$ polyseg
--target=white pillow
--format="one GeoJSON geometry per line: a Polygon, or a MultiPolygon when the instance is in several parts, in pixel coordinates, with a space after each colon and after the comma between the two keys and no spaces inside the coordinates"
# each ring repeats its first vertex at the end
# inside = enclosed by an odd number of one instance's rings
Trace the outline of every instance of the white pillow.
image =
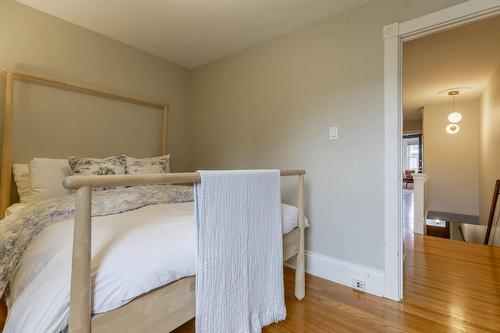
{"type": "Polygon", "coordinates": [[[71,170],[66,159],[34,158],[30,163],[30,168],[31,190],[33,196],[33,200],[38,201],[58,196],[72,193],[71,191],[63,187],[63,182],[66,177],[71,175],[71,170]]]}
{"type": "Polygon", "coordinates": [[[144,158],[140,159],[126,156],[126,174],[151,174],[168,173],[170,172],[169,163],[170,155],[163,155],[163,156],[144,158]]]}
{"type": "Polygon", "coordinates": [[[14,179],[16,184],[17,190],[21,203],[27,203],[32,201],[31,185],[29,165],[27,164],[21,164],[17,163],[13,165],[13,169],[14,179]]]}

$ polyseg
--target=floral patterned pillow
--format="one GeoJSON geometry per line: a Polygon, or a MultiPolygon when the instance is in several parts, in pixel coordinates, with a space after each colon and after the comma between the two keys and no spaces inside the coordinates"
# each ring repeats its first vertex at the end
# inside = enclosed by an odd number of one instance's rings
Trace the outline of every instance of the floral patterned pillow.
{"type": "Polygon", "coordinates": [[[169,161],[170,155],[161,156],[141,159],[126,156],[126,174],[146,174],[167,173],[170,171],[169,166],[169,161]]]}
{"type": "MultiPolygon", "coordinates": [[[[94,158],[90,158],[68,157],[68,163],[73,175],[91,176],[92,175],[121,175],[125,174],[126,166],[126,158],[123,154],[119,156],[115,156],[102,159],[94,158]]],[[[111,189],[115,187],[106,187],[104,188],[100,188],[95,190],[102,190],[111,189]]]]}

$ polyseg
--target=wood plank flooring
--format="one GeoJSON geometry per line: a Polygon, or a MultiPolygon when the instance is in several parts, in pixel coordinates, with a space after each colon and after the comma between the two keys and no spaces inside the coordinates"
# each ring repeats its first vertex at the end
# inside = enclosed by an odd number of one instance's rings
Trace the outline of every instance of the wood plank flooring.
{"type": "MultiPolygon", "coordinates": [[[[405,241],[406,251],[404,291],[404,301],[399,303],[356,291],[346,287],[310,275],[306,277],[306,298],[299,302],[293,296],[294,271],[285,267],[285,277],[286,299],[288,315],[286,320],[265,328],[265,333],[292,332],[466,332],[500,332],[500,249],[431,237],[407,234],[405,241]]],[[[179,333],[194,332],[193,320],[174,332],[179,333]]]]}
{"type": "MultiPolygon", "coordinates": [[[[288,315],[286,320],[265,328],[264,333],[291,332],[473,332],[500,332],[500,248],[493,248],[480,245],[417,235],[407,232],[405,236],[406,259],[405,268],[404,301],[400,303],[355,291],[348,287],[343,286],[310,275],[306,276],[306,298],[299,302],[293,296],[294,273],[291,269],[285,267],[285,277],[286,299],[288,315]]],[[[176,333],[194,332],[193,321],[176,330],[176,333]]],[[[3,324],[4,311],[0,307],[0,324],[3,324]]]]}

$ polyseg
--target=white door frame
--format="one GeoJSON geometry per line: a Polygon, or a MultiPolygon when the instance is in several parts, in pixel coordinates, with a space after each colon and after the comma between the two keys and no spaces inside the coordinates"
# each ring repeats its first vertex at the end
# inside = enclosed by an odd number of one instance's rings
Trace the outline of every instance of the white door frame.
{"type": "Polygon", "coordinates": [[[384,66],[385,152],[385,267],[385,276],[384,297],[400,302],[403,297],[403,236],[402,213],[402,165],[401,152],[402,130],[402,46],[403,42],[486,18],[492,16],[500,14],[500,0],[471,0],[461,4],[401,23],[395,23],[384,27],[383,32],[385,51],[384,66]]]}

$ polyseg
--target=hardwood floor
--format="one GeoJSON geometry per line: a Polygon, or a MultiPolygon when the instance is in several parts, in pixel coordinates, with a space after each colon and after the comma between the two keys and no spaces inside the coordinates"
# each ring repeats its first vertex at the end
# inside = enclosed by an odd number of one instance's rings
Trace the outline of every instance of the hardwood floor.
{"type": "Polygon", "coordinates": [[[0,329],[4,330],[3,329],[5,323],[5,321],[7,314],[7,308],[5,302],[3,298],[1,298],[0,301],[0,329]]]}
{"type": "MultiPolygon", "coordinates": [[[[285,267],[285,277],[286,299],[288,315],[286,320],[265,328],[264,333],[291,332],[472,332],[500,332],[500,249],[469,243],[460,242],[425,236],[415,235],[410,232],[405,232],[406,257],[405,262],[404,301],[399,303],[356,291],[349,288],[307,274],[306,281],[306,298],[302,301],[297,301],[293,295],[294,277],[293,270],[285,267]]],[[[193,320],[174,332],[178,333],[194,332],[193,320]]],[[[0,325],[3,321],[3,312],[0,307],[0,325]]]]}
{"type": "MultiPolygon", "coordinates": [[[[264,328],[265,333],[290,332],[475,332],[500,332],[500,249],[473,244],[407,233],[405,239],[406,253],[404,291],[404,301],[399,303],[355,291],[349,288],[307,274],[306,281],[306,298],[300,302],[293,297],[293,270],[285,267],[285,277],[286,299],[288,315],[286,321],[264,328]]],[[[179,333],[194,332],[193,320],[174,332],[179,333]]]]}

